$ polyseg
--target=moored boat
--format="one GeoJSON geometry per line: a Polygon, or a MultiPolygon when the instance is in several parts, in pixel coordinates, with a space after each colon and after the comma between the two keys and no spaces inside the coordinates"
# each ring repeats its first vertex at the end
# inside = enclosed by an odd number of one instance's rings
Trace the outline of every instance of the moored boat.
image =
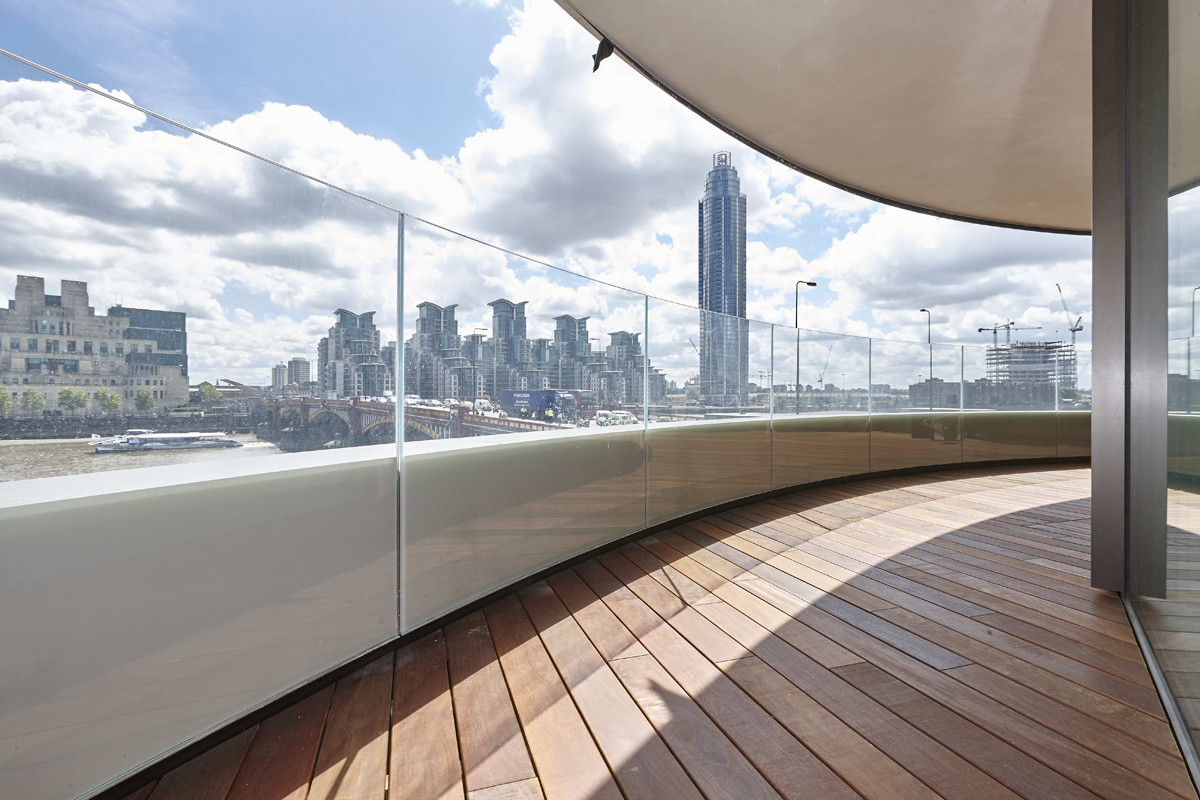
{"type": "Polygon", "coordinates": [[[199,449],[217,449],[241,447],[242,443],[228,437],[223,433],[203,433],[199,432],[179,433],[134,433],[129,433],[107,439],[94,438],[91,444],[96,454],[102,454],[124,452],[144,452],[199,449]]]}

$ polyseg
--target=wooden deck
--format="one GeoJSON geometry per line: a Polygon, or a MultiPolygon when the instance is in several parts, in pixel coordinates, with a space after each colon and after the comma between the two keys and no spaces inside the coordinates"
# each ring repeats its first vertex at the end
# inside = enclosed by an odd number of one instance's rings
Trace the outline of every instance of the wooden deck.
{"type": "Polygon", "coordinates": [[[334,798],[647,798],[968,798],[1196,798],[1118,598],[1088,588],[1088,470],[1024,468],[887,478],[803,491],[676,527],[558,574],[401,649],[188,763],[132,796],[143,800],[330,800],[334,798]]]}

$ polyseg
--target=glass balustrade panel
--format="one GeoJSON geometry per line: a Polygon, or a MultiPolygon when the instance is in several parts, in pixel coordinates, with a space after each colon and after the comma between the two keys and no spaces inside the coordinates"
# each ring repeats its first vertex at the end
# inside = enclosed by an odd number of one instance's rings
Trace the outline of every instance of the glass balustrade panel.
{"type": "Polygon", "coordinates": [[[1060,387],[1059,409],[1056,415],[1057,435],[1057,456],[1062,457],[1079,457],[1090,456],[1091,448],[1092,353],[1089,347],[1076,346],[1076,392],[1066,392],[1060,387]]]}
{"type": "MultiPolygon", "coordinates": [[[[405,218],[403,372],[402,626],[406,631],[507,583],[645,526],[645,296],[508,253],[409,216],[405,218]]],[[[652,386],[662,384],[651,361],[652,386]]]]}
{"type": "Polygon", "coordinates": [[[871,345],[871,382],[872,404],[871,429],[871,470],[875,471],[954,463],[962,460],[960,420],[962,365],[962,349],[955,345],[916,343],[874,338],[871,345]]]}
{"type": "Polygon", "coordinates": [[[1200,84],[1188,69],[1188,49],[1200,33],[1200,20],[1187,4],[1169,4],[1169,94],[1167,236],[1167,390],[1166,602],[1138,598],[1133,602],[1170,688],[1177,699],[1194,741],[1197,736],[1193,710],[1200,673],[1200,643],[1193,634],[1182,632],[1200,630],[1200,603],[1194,590],[1200,577],[1197,556],[1200,552],[1200,424],[1200,387],[1194,386],[1200,372],[1200,326],[1195,315],[1200,282],[1200,181],[1195,154],[1200,141],[1197,119],[1185,110],[1194,107],[1200,84]]]}
{"type": "Polygon", "coordinates": [[[867,472],[870,464],[868,421],[870,341],[866,338],[833,334],[775,325],[773,355],[775,394],[775,411],[773,419],[773,485],[779,487],[867,472]]]}
{"type": "Polygon", "coordinates": [[[1069,343],[1035,341],[1007,343],[999,342],[989,346],[963,345],[963,461],[981,461],[1052,457],[1057,454],[1056,391],[1064,402],[1077,392],[1077,356],[1069,343]]]}
{"type": "Polygon", "coordinates": [[[650,524],[729,500],[767,490],[771,485],[770,436],[771,326],[760,322],[723,315],[653,298],[649,302],[651,363],[664,372],[668,391],[662,403],[652,404],[648,432],[648,518],[650,524]]]}
{"type": "Polygon", "coordinates": [[[0,218],[5,254],[0,275],[0,469],[0,539],[5,578],[0,581],[0,741],[0,795],[32,799],[78,797],[396,634],[396,543],[393,372],[386,345],[396,338],[397,213],[145,115],[134,109],[0,56],[0,218]]]}

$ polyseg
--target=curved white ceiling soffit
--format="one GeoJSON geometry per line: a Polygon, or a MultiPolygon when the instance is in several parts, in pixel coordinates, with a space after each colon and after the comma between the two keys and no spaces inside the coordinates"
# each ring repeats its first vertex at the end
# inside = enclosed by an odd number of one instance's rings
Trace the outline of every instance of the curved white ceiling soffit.
{"type": "MultiPolygon", "coordinates": [[[[597,38],[608,37],[620,56],[683,103],[759,151],[806,174],[878,201],[945,217],[1029,229],[1087,234],[1091,215],[1091,0],[823,0],[556,0],[597,38]]],[[[1171,0],[1170,183],[1175,188],[1200,179],[1200,2],[1171,0]]]]}

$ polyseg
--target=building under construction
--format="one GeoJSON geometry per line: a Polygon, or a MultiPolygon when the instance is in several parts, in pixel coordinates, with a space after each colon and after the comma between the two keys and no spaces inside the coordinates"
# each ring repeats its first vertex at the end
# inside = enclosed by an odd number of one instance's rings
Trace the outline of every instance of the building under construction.
{"type": "Polygon", "coordinates": [[[1022,342],[988,347],[986,355],[986,374],[989,381],[999,384],[1057,385],[1061,388],[1077,388],[1077,361],[1074,345],[1063,342],[1022,342]]]}

